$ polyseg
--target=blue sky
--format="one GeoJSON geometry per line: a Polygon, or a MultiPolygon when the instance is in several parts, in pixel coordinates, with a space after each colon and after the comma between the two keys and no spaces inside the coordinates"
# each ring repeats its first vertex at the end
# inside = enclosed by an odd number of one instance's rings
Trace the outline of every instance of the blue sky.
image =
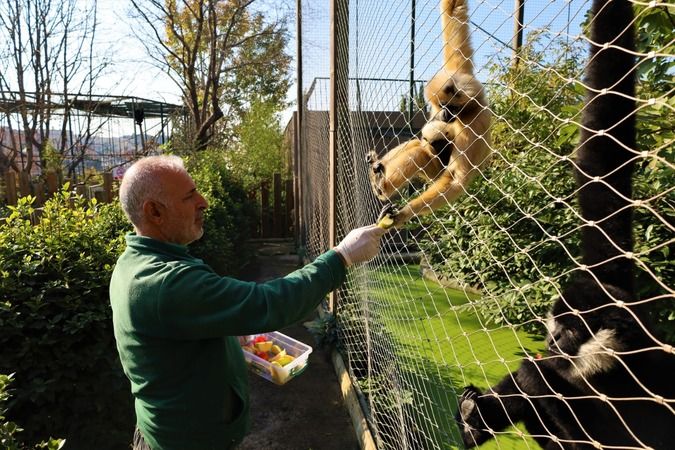
{"type": "MultiPolygon", "coordinates": [[[[412,0],[350,0],[350,77],[397,79],[410,79],[411,18],[412,0]]],[[[514,0],[479,0],[469,2],[471,26],[471,39],[475,53],[474,60],[479,79],[489,82],[486,67],[501,58],[509,58],[511,54],[510,46],[514,27],[513,10],[514,0]]],[[[590,0],[525,0],[524,33],[545,29],[551,32],[548,36],[553,40],[573,40],[580,34],[580,25],[590,4],[590,0]]],[[[314,77],[329,77],[329,0],[303,1],[307,16],[303,24],[303,38],[305,42],[303,51],[304,89],[308,87],[314,77]]],[[[441,30],[438,0],[416,0],[415,53],[415,79],[427,80],[439,69],[441,58],[441,30]]],[[[400,96],[396,92],[391,101],[396,101],[400,96]]],[[[405,82],[398,86],[405,91],[405,82]]]]}
{"type": "MultiPolygon", "coordinates": [[[[133,27],[140,26],[129,18],[131,7],[129,0],[98,0],[97,56],[110,62],[105,75],[97,80],[95,93],[99,95],[133,96],[177,104],[181,102],[179,89],[168,76],[152,65],[143,46],[134,35],[133,27]]],[[[350,37],[340,45],[350,45],[350,77],[408,80],[410,75],[410,32],[412,0],[350,0],[350,37]]],[[[489,81],[484,68],[502,58],[508,59],[512,53],[509,47],[512,37],[514,0],[469,0],[475,66],[480,80],[489,81]]],[[[330,44],[330,29],[329,0],[303,0],[303,89],[307,90],[315,77],[329,78],[330,44]]],[[[525,34],[542,29],[549,29],[552,40],[573,40],[579,35],[581,24],[591,0],[525,0],[525,34]]],[[[416,0],[415,45],[415,80],[427,81],[440,67],[441,51],[439,0],[416,0]]],[[[378,110],[398,109],[401,97],[408,92],[408,81],[395,83],[362,83],[363,109],[378,110]]],[[[295,59],[296,48],[295,23],[295,0],[260,0],[254,4],[271,15],[286,15],[289,19],[290,40],[287,50],[295,59]]],[[[279,117],[281,126],[285,128],[295,108],[297,85],[293,84],[286,95],[290,106],[279,117]]],[[[116,135],[130,133],[133,125],[117,120],[103,132],[116,135]]],[[[314,103],[314,109],[328,109],[328,81],[321,86],[321,100],[314,103]]],[[[81,7],[91,6],[91,0],[78,0],[81,7]]],[[[295,80],[297,70],[292,66],[291,80],[295,80]]]]}
{"type": "MultiPolygon", "coordinates": [[[[412,0],[350,0],[350,77],[397,79],[409,79],[410,58],[410,29],[412,0]]],[[[132,23],[128,17],[129,7],[128,0],[99,0],[99,25],[98,36],[100,52],[114,62],[107,76],[99,80],[98,94],[131,95],[173,103],[180,102],[179,91],[170,79],[150,64],[142,45],[133,36],[132,23]]],[[[480,80],[486,81],[487,73],[482,68],[495,61],[497,57],[509,57],[512,51],[506,45],[510,44],[513,31],[513,0],[471,0],[469,4],[472,24],[472,42],[475,52],[474,60],[480,80]]],[[[304,89],[308,88],[314,77],[329,77],[329,55],[330,21],[328,0],[303,0],[303,65],[304,89]]],[[[590,0],[525,0],[525,33],[544,28],[559,34],[554,39],[574,39],[579,33],[579,24],[590,4],[590,0]]],[[[437,0],[416,0],[415,79],[428,80],[439,67],[441,58],[440,21],[437,0]]],[[[280,14],[294,13],[294,0],[271,1],[261,0],[261,5],[270,11],[277,5],[280,14]]],[[[295,25],[293,19],[289,25],[292,35],[287,51],[295,57],[295,25]]],[[[385,101],[395,101],[401,96],[397,93],[385,93],[385,101]]],[[[288,94],[288,100],[295,103],[296,87],[292,86],[288,94]]],[[[287,121],[294,106],[281,116],[282,126],[287,121]]],[[[406,90],[404,82],[395,88],[406,90]]],[[[295,67],[291,77],[295,80],[295,67]]]]}
{"type": "Polygon", "coordinates": [[[129,18],[129,12],[132,4],[127,0],[99,0],[98,5],[99,28],[97,33],[100,51],[104,52],[110,56],[113,62],[106,77],[101,78],[98,86],[100,94],[128,95],[173,103],[180,103],[180,94],[178,89],[168,76],[152,66],[143,46],[133,35],[132,29],[134,25],[129,18]]]}

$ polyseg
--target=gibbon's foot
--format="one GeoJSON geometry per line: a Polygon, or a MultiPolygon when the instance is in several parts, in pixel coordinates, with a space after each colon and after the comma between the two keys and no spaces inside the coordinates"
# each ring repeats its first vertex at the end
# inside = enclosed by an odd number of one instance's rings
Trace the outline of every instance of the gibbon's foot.
{"type": "Polygon", "coordinates": [[[384,167],[379,159],[377,153],[372,150],[366,155],[366,162],[371,166],[371,170],[375,173],[378,174],[384,171],[384,167]]]}
{"type": "Polygon", "coordinates": [[[479,396],[483,394],[479,389],[472,385],[464,388],[463,392],[459,399],[459,405],[457,414],[455,419],[458,423],[461,436],[464,443],[467,448],[471,448],[479,445],[492,436],[486,431],[486,427],[481,417],[477,407],[479,400],[479,396]]]}
{"type": "Polygon", "coordinates": [[[366,161],[369,165],[369,179],[371,183],[372,190],[379,200],[383,201],[387,201],[387,196],[382,192],[381,185],[384,174],[385,168],[375,151],[371,150],[366,156],[366,161]]]}

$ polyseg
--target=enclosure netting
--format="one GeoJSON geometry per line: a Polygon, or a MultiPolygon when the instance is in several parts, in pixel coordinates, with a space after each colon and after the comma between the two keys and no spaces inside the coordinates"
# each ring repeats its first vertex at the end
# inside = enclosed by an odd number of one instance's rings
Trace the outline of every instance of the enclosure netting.
{"type": "MultiPolygon", "coordinates": [[[[514,1],[471,1],[469,24],[476,76],[484,84],[491,111],[492,158],[457,201],[424,216],[415,217],[404,227],[385,236],[381,254],[370,262],[350,269],[346,285],[337,293],[335,310],[341,351],[378,448],[453,448],[462,446],[455,415],[463,386],[474,385],[485,391],[527,359],[547,358],[544,321],[551,306],[573,274],[583,271],[579,234],[584,223],[577,204],[573,157],[577,145],[585,92],[584,71],[588,58],[589,1],[525,1],[522,46],[513,58],[514,1]]],[[[438,0],[349,0],[348,23],[337,31],[336,48],[345,55],[336,66],[338,117],[336,138],[335,217],[329,217],[329,15],[329,1],[303,2],[303,70],[305,98],[300,163],[302,237],[310,260],[327,249],[331,219],[335,221],[338,242],[350,229],[375,222],[382,205],[371,189],[365,155],[372,149],[381,154],[417,134],[425,121],[426,109],[420,90],[440,67],[442,56],[438,0]]],[[[636,98],[637,148],[631,149],[636,168],[633,178],[633,254],[639,300],[657,325],[649,346],[672,356],[673,321],[675,217],[673,128],[675,104],[673,93],[673,7],[658,1],[649,3],[634,2],[637,45],[635,60],[638,79],[636,98]]],[[[528,431],[519,424],[499,431],[482,448],[539,448],[528,431]]],[[[673,400],[647,390],[637,400],[658,403],[674,416],[673,400]]],[[[399,207],[425,190],[425,184],[415,183],[400,192],[399,207]]]]}

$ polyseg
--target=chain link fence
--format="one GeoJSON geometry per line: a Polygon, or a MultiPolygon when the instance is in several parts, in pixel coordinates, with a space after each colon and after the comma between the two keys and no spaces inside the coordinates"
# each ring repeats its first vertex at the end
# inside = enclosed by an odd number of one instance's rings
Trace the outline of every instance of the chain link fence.
{"type": "MultiPolygon", "coordinates": [[[[584,77],[588,56],[591,1],[527,2],[486,0],[469,2],[469,28],[476,76],[484,85],[492,118],[490,127],[492,159],[457,201],[414,219],[385,236],[382,252],[374,261],[350,270],[347,283],[336,295],[332,308],[337,320],[341,350],[378,449],[441,449],[462,447],[467,432],[455,420],[463,388],[474,385],[484,392],[527,363],[561,357],[547,349],[547,324],[552,305],[577,274],[587,272],[581,235],[594,224],[582,215],[577,199],[580,190],[574,180],[576,150],[579,146],[588,85],[584,77]]],[[[422,96],[423,85],[439,70],[442,59],[441,21],[438,1],[358,0],[334,3],[323,1],[302,2],[302,101],[300,141],[297,147],[300,235],[310,259],[327,250],[352,228],[375,222],[383,205],[372,192],[366,155],[373,150],[381,155],[418,135],[428,119],[428,104],[422,96]],[[328,54],[333,61],[333,80],[329,76],[328,54]],[[334,28],[334,46],[329,45],[331,24],[334,28]]],[[[675,242],[674,110],[672,59],[674,52],[673,7],[663,2],[642,3],[632,2],[636,40],[634,67],[638,82],[634,96],[637,143],[626,148],[635,167],[632,183],[633,197],[625,203],[632,216],[633,250],[618,253],[635,267],[635,295],[626,311],[646,342],[636,349],[631,336],[617,335],[617,349],[603,340],[594,359],[610,355],[606,371],[618,364],[633,388],[604,390],[593,379],[577,381],[590,407],[609,414],[607,440],[594,433],[575,396],[568,396],[544,373],[538,375],[539,393],[523,390],[507,395],[480,395],[497,399],[500,406],[484,406],[482,424],[488,440],[482,448],[536,448],[544,442],[558,443],[561,449],[581,446],[641,448],[650,444],[635,424],[635,411],[651,411],[667,425],[675,423],[673,390],[658,392],[650,382],[673,365],[675,266],[671,257],[675,242]],[[567,437],[549,425],[544,398],[554,397],[585,437],[567,437]],[[522,398],[542,430],[536,434],[510,407],[509,397],[522,398]],[[492,430],[488,423],[489,408],[498,409],[510,426],[492,430]],[[634,368],[629,358],[639,355],[654,366],[634,368]]],[[[603,327],[618,333],[619,328],[583,320],[579,327],[590,341],[599,341],[603,327]]],[[[424,182],[414,181],[400,191],[399,208],[429,187],[424,182]]],[[[611,296],[608,305],[623,308],[622,299],[611,296]]],[[[613,310],[600,306],[601,315],[612,316],[613,310]]]]}

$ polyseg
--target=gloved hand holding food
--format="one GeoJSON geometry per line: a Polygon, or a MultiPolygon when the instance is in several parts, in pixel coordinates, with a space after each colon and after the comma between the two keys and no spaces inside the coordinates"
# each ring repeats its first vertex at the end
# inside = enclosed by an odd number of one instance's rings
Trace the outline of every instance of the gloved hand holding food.
{"type": "Polygon", "coordinates": [[[347,267],[356,264],[368,261],[376,256],[380,248],[380,239],[388,230],[376,225],[370,225],[355,229],[348,233],[346,237],[333,249],[341,255],[347,267]]]}

